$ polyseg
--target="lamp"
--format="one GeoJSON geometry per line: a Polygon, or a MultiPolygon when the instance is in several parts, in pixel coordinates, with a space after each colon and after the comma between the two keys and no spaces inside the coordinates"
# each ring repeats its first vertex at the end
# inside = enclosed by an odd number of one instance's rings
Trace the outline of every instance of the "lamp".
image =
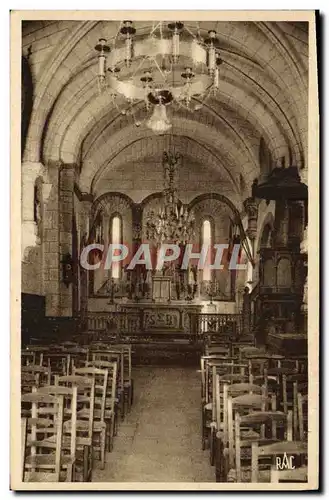
{"type": "Polygon", "coordinates": [[[167,118],[165,106],[173,102],[193,112],[202,108],[208,98],[215,94],[220,86],[219,77],[219,67],[222,63],[219,52],[219,41],[215,30],[210,30],[204,40],[200,35],[200,31],[196,25],[195,35],[182,21],[174,21],[167,24],[163,22],[154,22],[151,31],[145,35],[145,31],[140,36],[132,21],[122,21],[110,47],[105,38],[101,38],[95,48],[98,53],[99,60],[98,71],[98,83],[101,92],[108,87],[114,105],[118,107],[115,97],[120,96],[125,101],[124,108],[120,110],[122,114],[132,116],[136,126],[140,126],[143,121],[135,119],[134,104],[144,102],[146,110],[150,110],[150,105],[154,106],[152,117],[145,120],[146,125],[156,133],[162,133],[170,129],[170,123],[167,118]],[[197,103],[192,106],[192,99],[197,99],[197,103]]]}
{"type": "Polygon", "coordinates": [[[158,104],[154,106],[153,114],[146,124],[154,133],[162,134],[169,130],[173,126],[170,122],[167,117],[166,108],[164,104],[158,104]]]}

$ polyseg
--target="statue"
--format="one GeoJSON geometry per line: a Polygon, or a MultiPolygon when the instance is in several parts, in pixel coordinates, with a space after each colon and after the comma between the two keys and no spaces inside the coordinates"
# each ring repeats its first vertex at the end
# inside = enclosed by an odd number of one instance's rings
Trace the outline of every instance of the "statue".
{"type": "Polygon", "coordinates": [[[296,313],[292,312],[289,319],[287,321],[285,325],[285,332],[288,333],[295,333],[296,329],[295,314],[296,313]]]}

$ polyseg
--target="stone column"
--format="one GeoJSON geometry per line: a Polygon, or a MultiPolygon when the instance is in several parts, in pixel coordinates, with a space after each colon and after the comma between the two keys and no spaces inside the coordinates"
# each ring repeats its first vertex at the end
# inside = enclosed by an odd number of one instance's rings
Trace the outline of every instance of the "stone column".
{"type": "MultiPolygon", "coordinates": [[[[255,261],[256,257],[255,252],[256,252],[255,247],[255,241],[257,237],[257,227],[258,221],[259,205],[261,200],[254,197],[248,197],[244,202],[244,208],[246,213],[248,217],[248,223],[246,233],[250,242],[252,257],[255,261]]],[[[247,269],[247,281],[252,281],[254,273],[252,265],[248,260],[247,269]]]]}
{"type": "MultiPolygon", "coordinates": [[[[142,219],[143,213],[142,208],[140,204],[134,204],[132,211],[132,246],[131,253],[133,256],[141,244],[142,240],[142,219]]],[[[141,270],[139,266],[136,266],[134,270],[132,271],[131,276],[131,284],[130,282],[131,290],[129,296],[131,296],[131,293],[136,293],[136,289],[141,279],[141,270]]],[[[151,283],[147,283],[151,287],[151,283]]]]}
{"type": "Polygon", "coordinates": [[[248,226],[246,232],[246,233],[248,237],[253,243],[256,238],[257,234],[258,209],[258,205],[259,207],[260,200],[257,199],[253,197],[248,197],[244,202],[244,208],[248,217],[248,226]]]}
{"type": "Polygon", "coordinates": [[[245,287],[243,296],[242,315],[242,334],[245,335],[250,335],[251,331],[251,307],[250,292],[249,287],[245,287]]]}
{"type": "MultiPolygon", "coordinates": [[[[80,255],[82,251],[84,246],[88,243],[88,239],[90,232],[90,220],[92,203],[92,199],[83,199],[80,203],[80,215],[79,219],[80,229],[80,234],[82,235],[80,247],[80,255]]],[[[89,280],[89,274],[87,270],[80,266],[80,305],[81,323],[83,329],[87,328],[86,318],[88,310],[89,280]]]]}
{"type": "Polygon", "coordinates": [[[22,206],[21,247],[22,259],[23,261],[27,260],[28,252],[28,247],[33,247],[40,243],[38,236],[37,225],[34,216],[34,192],[36,179],[45,174],[45,169],[42,163],[36,162],[24,162],[22,165],[22,189],[21,193],[22,199],[22,206]]]}
{"type": "Polygon", "coordinates": [[[66,164],[61,166],[59,174],[59,239],[60,275],[60,301],[59,316],[72,317],[72,284],[67,285],[63,283],[62,276],[62,266],[61,262],[66,254],[70,254],[72,258],[72,233],[73,211],[73,198],[74,186],[75,164],[66,164]]]}
{"type": "Polygon", "coordinates": [[[47,197],[47,201],[44,205],[43,226],[44,248],[43,262],[44,268],[44,291],[46,298],[46,316],[59,316],[60,302],[60,289],[59,285],[60,279],[59,239],[59,185],[58,181],[59,177],[60,162],[49,162],[47,165],[47,183],[44,184],[45,193],[47,197]]]}

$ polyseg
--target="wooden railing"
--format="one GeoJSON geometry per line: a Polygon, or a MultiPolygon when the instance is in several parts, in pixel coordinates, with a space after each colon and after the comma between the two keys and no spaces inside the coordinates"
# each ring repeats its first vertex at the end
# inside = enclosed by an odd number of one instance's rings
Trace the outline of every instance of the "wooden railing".
{"type": "Polygon", "coordinates": [[[190,313],[190,320],[191,334],[201,337],[210,334],[228,336],[232,338],[240,336],[242,332],[242,314],[230,314],[194,313],[190,313]]]}
{"type": "MultiPolygon", "coordinates": [[[[151,336],[157,334],[161,329],[157,328],[158,324],[153,328],[149,325],[147,321],[149,317],[147,313],[142,311],[90,312],[87,317],[87,323],[85,331],[91,334],[100,334],[105,337],[118,336],[127,336],[136,337],[151,336]]],[[[242,314],[218,314],[191,312],[186,311],[186,319],[187,323],[185,329],[182,324],[176,330],[164,325],[162,329],[164,333],[168,332],[168,338],[174,334],[183,333],[187,334],[191,339],[203,341],[202,338],[210,335],[226,337],[232,339],[239,337],[242,332],[242,314]]]]}
{"type": "Polygon", "coordinates": [[[141,316],[139,313],[131,312],[119,312],[100,312],[88,313],[87,320],[87,330],[93,332],[99,332],[111,334],[138,334],[141,329],[141,316]]]}

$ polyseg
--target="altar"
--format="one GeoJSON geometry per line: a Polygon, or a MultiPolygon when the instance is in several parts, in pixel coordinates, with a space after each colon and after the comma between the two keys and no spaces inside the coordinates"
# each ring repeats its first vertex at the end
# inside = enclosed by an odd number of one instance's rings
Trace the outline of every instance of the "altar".
{"type": "Polygon", "coordinates": [[[160,302],[142,301],[137,303],[127,303],[120,305],[120,310],[127,313],[138,313],[140,318],[140,323],[141,335],[145,336],[149,336],[153,338],[162,337],[169,339],[181,339],[189,337],[191,332],[190,317],[190,313],[201,313],[202,308],[201,304],[188,303],[184,301],[160,302]]]}

